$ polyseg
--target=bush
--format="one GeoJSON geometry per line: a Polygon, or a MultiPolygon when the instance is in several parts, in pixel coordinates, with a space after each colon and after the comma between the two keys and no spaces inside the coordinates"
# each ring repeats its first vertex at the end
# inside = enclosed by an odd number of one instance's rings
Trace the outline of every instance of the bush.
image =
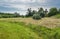
{"type": "Polygon", "coordinates": [[[33,19],[37,20],[41,19],[40,15],[38,14],[34,14],[33,17],[33,19]]]}

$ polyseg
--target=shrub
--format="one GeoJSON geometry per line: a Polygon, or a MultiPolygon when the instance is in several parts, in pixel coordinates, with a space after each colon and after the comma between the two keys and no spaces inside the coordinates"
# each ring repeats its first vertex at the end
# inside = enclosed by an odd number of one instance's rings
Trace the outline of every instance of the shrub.
{"type": "Polygon", "coordinates": [[[33,17],[33,19],[37,20],[41,19],[40,15],[38,14],[34,14],[33,17]]]}

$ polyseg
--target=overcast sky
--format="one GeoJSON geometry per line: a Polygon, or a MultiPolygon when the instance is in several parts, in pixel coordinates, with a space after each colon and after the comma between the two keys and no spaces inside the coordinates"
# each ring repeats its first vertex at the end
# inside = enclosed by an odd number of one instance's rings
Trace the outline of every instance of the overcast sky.
{"type": "Polygon", "coordinates": [[[60,8],[60,0],[0,0],[0,12],[20,12],[20,14],[25,14],[27,9],[27,8],[31,8],[35,10],[36,10],[41,7],[43,7],[45,10],[45,8],[50,9],[48,8],[55,7],[60,8]]]}

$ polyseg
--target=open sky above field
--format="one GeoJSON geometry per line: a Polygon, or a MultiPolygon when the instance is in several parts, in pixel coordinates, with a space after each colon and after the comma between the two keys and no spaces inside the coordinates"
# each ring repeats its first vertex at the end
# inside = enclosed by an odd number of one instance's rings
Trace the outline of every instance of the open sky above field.
{"type": "Polygon", "coordinates": [[[25,14],[27,10],[27,8],[31,8],[36,10],[40,7],[43,7],[45,10],[45,8],[50,9],[48,8],[55,7],[60,8],[60,0],[0,0],[0,12],[20,12],[21,14],[25,14]]]}

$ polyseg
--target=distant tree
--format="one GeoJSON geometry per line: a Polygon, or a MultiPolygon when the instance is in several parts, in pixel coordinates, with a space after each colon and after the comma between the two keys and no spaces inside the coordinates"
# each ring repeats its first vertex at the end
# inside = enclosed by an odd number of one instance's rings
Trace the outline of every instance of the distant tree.
{"type": "Polygon", "coordinates": [[[15,17],[20,17],[20,14],[16,12],[14,14],[17,16],[15,17]]]}
{"type": "Polygon", "coordinates": [[[39,9],[38,12],[39,13],[43,13],[44,11],[44,9],[42,8],[37,8],[39,9]]]}
{"type": "Polygon", "coordinates": [[[32,12],[32,16],[36,13],[38,12],[34,10],[32,12]]]}
{"type": "Polygon", "coordinates": [[[27,8],[29,9],[26,11],[28,11],[26,16],[30,17],[31,15],[32,17],[32,12],[31,8],[27,8]]]}
{"type": "Polygon", "coordinates": [[[46,16],[45,15],[44,13],[40,13],[40,15],[42,18],[46,16]]]}
{"type": "Polygon", "coordinates": [[[60,8],[58,11],[59,15],[60,13],[60,8]]]}
{"type": "Polygon", "coordinates": [[[44,12],[45,16],[47,16],[48,12],[48,10],[46,8],[44,12]]]}
{"type": "Polygon", "coordinates": [[[25,16],[24,15],[20,15],[20,17],[24,18],[25,16]]]}
{"type": "Polygon", "coordinates": [[[44,17],[45,16],[44,11],[43,7],[42,9],[41,7],[38,11],[38,15],[39,13],[41,17],[44,17]]]}
{"type": "Polygon", "coordinates": [[[52,16],[58,14],[57,8],[50,8],[48,16],[52,16]]]}

